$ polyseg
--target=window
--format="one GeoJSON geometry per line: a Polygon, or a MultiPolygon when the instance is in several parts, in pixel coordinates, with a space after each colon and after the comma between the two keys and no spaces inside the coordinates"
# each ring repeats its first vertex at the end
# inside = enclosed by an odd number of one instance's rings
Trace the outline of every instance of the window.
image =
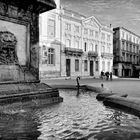
{"type": "Polygon", "coordinates": [[[84,46],[84,50],[86,53],[87,49],[87,43],[85,41],[84,46]]]}
{"type": "Polygon", "coordinates": [[[88,34],[88,29],[86,27],[84,30],[84,34],[88,34]]]}
{"type": "Polygon", "coordinates": [[[95,34],[95,38],[98,38],[98,32],[96,30],[95,34]]]}
{"type": "Polygon", "coordinates": [[[110,71],[110,62],[108,62],[108,71],[110,71]]]}
{"type": "Polygon", "coordinates": [[[137,65],[139,62],[139,57],[137,55],[137,65]]]}
{"type": "Polygon", "coordinates": [[[107,53],[110,53],[110,47],[108,45],[107,49],[107,53]]]}
{"type": "Polygon", "coordinates": [[[137,53],[139,53],[139,46],[137,46],[137,53]]]}
{"type": "Polygon", "coordinates": [[[124,40],[124,32],[122,30],[122,37],[124,40]]]}
{"type": "Polygon", "coordinates": [[[51,19],[48,19],[48,36],[51,37],[55,37],[55,20],[51,19]]]}
{"type": "Polygon", "coordinates": [[[133,37],[133,41],[135,44],[135,37],[133,37]]]}
{"type": "Polygon", "coordinates": [[[102,53],[105,53],[105,46],[102,46],[102,53]]]}
{"type": "Polygon", "coordinates": [[[79,41],[77,39],[75,42],[75,48],[78,48],[79,50],[79,41]]]}
{"type": "Polygon", "coordinates": [[[90,36],[93,36],[94,34],[93,30],[90,30],[90,36]]]}
{"type": "Polygon", "coordinates": [[[79,71],[79,60],[77,59],[75,59],[75,71],[79,71]]]}
{"type": "Polygon", "coordinates": [[[105,71],[105,61],[102,61],[102,70],[105,71]]]}
{"type": "Polygon", "coordinates": [[[138,43],[138,38],[137,40],[137,45],[138,43]]]}
{"type": "Polygon", "coordinates": [[[79,33],[80,29],[78,25],[77,27],[75,24],[75,32],[79,33]]]}
{"type": "Polygon", "coordinates": [[[95,45],[95,52],[98,52],[98,45],[95,45]]]}
{"type": "Polygon", "coordinates": [[[128,43],[126,43],[126,51],[128,51],[128,43]]]}
{"type": "Polygon", "coordinates": [[[135,52],[135,46],[133,46],[133,52],[135,52]]]}
{"type": "Polygon", "coordinates": [[[130,52],[132,52],[132,45],[130,43],[130,52]]]}
{"type": "Polygon", "coordinates": [[[122,40],[122,50],[124,50],[125,44],[124,40],[123,42],[122,40]]]}
{"type": "Polygon", "coordinates": [[[94,51],[94,46],[91,42],[90,47],[90,51],[94,51]]]}
{"type": "Polygon", "coordinates": [[[110,41],[110,35],[107,35],[107,41],[110,41]]]}
{"type": "Polygon", "coordinates": [[[96,62],[96,71],[100,70],[99,69],[99,64],[97,60],[96,62]]]}
{"type": "Polygon", "coordinates": [[[71,45],[71,40],[70,39],[66,39],[66,47],[70,47],[71,45]]]}
{"type": "Polygon", "coordinates": [[[130,34],[129,38],[130,42],[132,40],[132,36],[130,34]]]}
{"type": "Polygon", "coordinates": [[[84,71],[88,71],[88,61],[86,60],[84,60],[84,71]]]}
{"type": "Polygon", "coordinates": [[[105,35],[106,34],[102,33],[101,38],[103,40],[105,40],[105,35]]]}
{"type": "Polygon", "coordinates": [[[132,55],[130,55],[130,62],[132,62],[132,55]]]}
{"type": "Polygon", "coordinates": [[[49,48],[48,51],[48,64],[54,65],[55,56],[55,52],[53,48],[49,48]]]}
{"type": "Polygon", "coordinates": [[[67,23],[65,23],[65,30],[71,31],[71,24],[67,23]]]}
{"type": "Polygon", "coordinates": [[[126,40],[128,40],[128,33],[126,36],[126,40]]]}

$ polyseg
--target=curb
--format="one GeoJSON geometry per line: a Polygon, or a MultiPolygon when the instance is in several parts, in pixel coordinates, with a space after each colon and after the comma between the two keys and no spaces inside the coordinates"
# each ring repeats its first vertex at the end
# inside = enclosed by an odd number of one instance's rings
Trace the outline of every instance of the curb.
{"type": "Polygon", "coordinates": [[[109,106],[107,105],[112,106],[113,106],[117,108],[125,109],[126,111],[126,109],[133,112],[138,113],[135,115],[140,115],[140,99],[136,98],[129,97],[125,98],[120,96],[114,95],[110,95],[112,96],[105,97],[104,102],[103,100],[104,105],[109,106]]]}

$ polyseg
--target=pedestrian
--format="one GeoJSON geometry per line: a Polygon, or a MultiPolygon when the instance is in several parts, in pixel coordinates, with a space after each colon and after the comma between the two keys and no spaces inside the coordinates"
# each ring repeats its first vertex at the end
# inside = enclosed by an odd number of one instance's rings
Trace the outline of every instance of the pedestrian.
{"type": "Polygon", "coordinates": [[[101,71],[101,79],[103,79],[104,73],[105,72],[101,71]]]}
{"type": "Polygon", "coordinates": [[[109,73],[108,70],[105,74],[106,76],[106,80],[110,79],[109,78],[109,73]]]}
{"type": "Polygon", "coordinates": [[[110,72],[110,79],[112,82],[112,72],[110,72]]]}

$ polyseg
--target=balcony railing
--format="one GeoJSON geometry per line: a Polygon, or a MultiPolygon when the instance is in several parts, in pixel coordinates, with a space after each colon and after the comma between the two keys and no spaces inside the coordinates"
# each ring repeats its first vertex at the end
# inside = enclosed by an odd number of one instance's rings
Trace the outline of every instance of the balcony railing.
{"type": "Polygon", "coordinates": [[[88,57],[97,57],[98,56],[98,52],[90,51],[88,53],[88,57]]]}
{"type": "Polygon", "coordinates": [[[74,48],[66,47],[64,49],[64,53],[67,55],[72,55],[81,56],[83,54],[83,50],[81,49],[74,48]]]}
{"type": "Polygon", "coordinates": [[[101,53],[101,57],[103,57],[112,58],[113,56],[113,54],[111,53],[101,53]]]}

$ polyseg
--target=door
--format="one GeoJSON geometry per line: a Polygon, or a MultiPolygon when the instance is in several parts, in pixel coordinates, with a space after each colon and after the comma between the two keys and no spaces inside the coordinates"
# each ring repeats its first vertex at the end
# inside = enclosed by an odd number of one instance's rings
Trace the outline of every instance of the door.
{"type": "Polygon", "coordinates": [[[66,59],[66,76],[69,77],[70,75],[70,59],[66,59]]]}
{"type": "Polygon", "coordinates": [[[91,76],[95,75],[93,73],[93,61],[90,61],[90,76],[91,76]]]}

